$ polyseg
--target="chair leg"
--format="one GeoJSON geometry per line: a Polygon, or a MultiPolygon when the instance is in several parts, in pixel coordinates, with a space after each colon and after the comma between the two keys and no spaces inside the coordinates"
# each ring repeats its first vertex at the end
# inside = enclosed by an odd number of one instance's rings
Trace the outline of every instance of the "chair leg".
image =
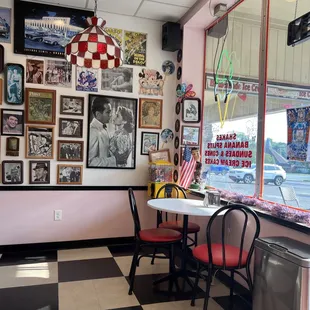
{"type": "Polygon", "coordinates": [[[208,271],[207,283],[206,288],[206,293],[205,297],[203,310],[207,310],[208,307],[208,303],[210,294],[211,285],[212,281],[212,268],[213,267],[209,266],[208,271]]]}
{"type": "Polygon", "coordinates": [[[198,261],[197,263],[197,268],[195,282],[192,293],[191,306],[195,306],[195,300],[197,292],[199,280],[200,267],[200,263],[198,261]]]}
{"type": "Polygon", "coordinates": [[[195,247],[197,247],[198,243],[198,234],[196,231],[195,235],[194,242],[195,247]]]}
{"type": "Polygon", "coordinates": [[[252,297],[253,295],[253,284],[251,276],[249,264],[248,266],[247,264],[246,268],[246,272],[248,281],[247,281],[248,283],[249,289],[250,291],[252,297]]]}
{"type": "Polygon", "coordinates": [[[230,309],[233,309],[234,302],[233,304],[234,285],[235,281],[234,280],[234,272],[235,274],[234,270],[231,270],[231,278],[230,293],[230,309]]]}
{"type": "Polygon", "coordinates": [[[129,276],[130,282],[130,286],[128,294],[131,295],[132,295],[136,270],[137,265],[138,257],[140,250],[140,244],[141,243],[137,242],[135,252],[132,261],[131,268],[129,276]]]}
{"type": "MultiPolygon", "coordinates": [[[[172,274],[174,270],[174,244],[171,244],[169,248],[169,274],[172,274]]],[[[175,280],[171,277],[170,276],[169,283],[169,288],[168,290],[170,295],[172,293],[173,285],[173,280],[175,280]]]]}
{"type": "Polygon", "coordinates": [[[157,252],[157,248],[154,248],[152,260],[151,261],[151,265],[154,265],[155,257],[155,256],[157,252]]]}

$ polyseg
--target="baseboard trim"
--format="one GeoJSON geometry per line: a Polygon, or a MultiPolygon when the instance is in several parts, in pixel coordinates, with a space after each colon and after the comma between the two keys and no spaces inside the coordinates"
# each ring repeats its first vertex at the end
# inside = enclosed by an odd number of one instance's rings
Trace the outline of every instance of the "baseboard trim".
{"type": "Polygon", "coordinates": [[[0,246],[0,253],[14,252],[29,251],[39,251],[58,250],[80,248],[101,246],[120,245],[129,244],[134,243],[134,237],[132,236],[130,237],[107,238],[101,239],[78,240],[72,241],[53,242],[43,243],[21,244],[8,245],[4,245],[0,246]]]}

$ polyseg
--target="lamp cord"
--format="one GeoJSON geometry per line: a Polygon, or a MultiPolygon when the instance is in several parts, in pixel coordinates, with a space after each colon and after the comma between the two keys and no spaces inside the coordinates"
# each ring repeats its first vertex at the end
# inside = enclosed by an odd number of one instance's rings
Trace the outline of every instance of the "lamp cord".
{"type": "Polygon", "coordinates": [[[294,21],[296,19],[297,15],[298,1],[300,0],[296,0],[295,9],[295,16],[294,21]]]}
{"type": "Polygon", "coordinates": [[[94,14],[94,16],[97,16],[97,10],[98,0],[95,0],[94,14]]]}

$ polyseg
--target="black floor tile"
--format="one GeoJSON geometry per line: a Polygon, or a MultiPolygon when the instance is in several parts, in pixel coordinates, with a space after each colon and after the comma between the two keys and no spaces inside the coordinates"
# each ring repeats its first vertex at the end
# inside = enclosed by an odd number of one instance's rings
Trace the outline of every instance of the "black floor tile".
{"type": "MultiPolygon", "coordinates": [[[[161,278],[167,274],[158,274],[156,275],[140,275],[135,277],[134,289],[133,291],[140,304],[144,305],[156,303],[173,301],[190,300],[192,295],[192,289],[186,282],[184,286],[183,278],[178,280],[180,291],[177,291],[174,284],[173,291],[169,294],[168,285],[168,281],[155,286],[153,284],[154,281],[161,278]]],[[[204,293],[199,287],[197,295],[197,298],[204,298],[204,293]]],[[[129,281],[128,276],[126,281],[129,281]]]]}
{"type": "MultiPolygon", "coordinates": [[[[133,256],[135,249],[135,244],[125,244],[127,245],[122,245],[110,246],[108,247],[113,257],[128,256],[133,256]]],[[[140,251],[140,254],[153,254],[154,248],[150,247],[142,247],[140,251]]],[[[158,253],[165,253],[167,256],[168,250],[162,249],[158,249],[158,253]]]]}
{"type": "Polygon", "coordinates": [[[21,252],[3,253],[2,257],[0,259],[0,266],[4,266],[22,264],[40,263],[43,262],[56,262],[57,260],[57,251],[33,251],[31,252],[21,252]]]}
{"type": "Polygon", "coordinates": [[[113,258],[101,258],[103,259],[79,260],[75,261],[59,262],[58,264],[58,268],[59,282],[65,282],[85,280],[94,279],[116,277],[122,277],[123,275],[121,271],[113,258]]]}
{"type": "MultiPolygon", "coordinates": [[[[234,295],[234,305],[233,310],[252,310],[252,306],[239,296],[238,295],[234,295]]],[[[225,310],[230,310],[230,297],[228,296],[224,296],[226,297],[213,297],[214,300],[225,310]]]]}
{"type": "Polygon", "coordinates": [[[130,307],[121,308],[113,309],[109,309],[112,310],[142,310],[144,309],[140,306],[134,306],[130,307]]]}
{"type": "Polygon", "coordinates": [[[0,309],[5,310],[37,310],[41,309],[48,310],[58,310],[58,284],[46,284],[48,285],[30,286],[13,288],[1,289],[0,292],[0,309]]]}

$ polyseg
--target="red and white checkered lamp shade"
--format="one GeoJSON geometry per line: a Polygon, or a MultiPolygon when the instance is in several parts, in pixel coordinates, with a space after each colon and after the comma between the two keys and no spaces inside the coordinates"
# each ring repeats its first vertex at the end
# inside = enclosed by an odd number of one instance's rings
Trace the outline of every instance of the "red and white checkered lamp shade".
{"type": "Polygon", "coordinates": [[[116,40],[104,31],[103,28],[106,22],[101,18],[95,17],[88,17],[87,20],[89,27],[73,37],[69,43],[65,48],[66,57],[67,61],[78,66],[97,69],[110,69],[120,67],[123,63],[123,52],[116,40]]]}

